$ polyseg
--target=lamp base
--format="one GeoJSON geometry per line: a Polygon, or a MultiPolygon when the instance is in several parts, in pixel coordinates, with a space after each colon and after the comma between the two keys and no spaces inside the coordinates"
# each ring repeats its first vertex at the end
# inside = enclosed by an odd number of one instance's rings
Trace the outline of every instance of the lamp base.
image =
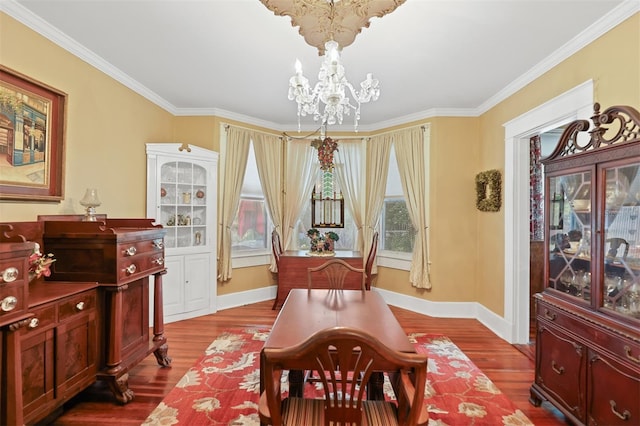
{"type": "Polygon", "coordinates": [[[92,222],[97,221],[97,219],[95,215],[96,211],[94,207],[87,207],[85,215],[83,219],[83,221],[88,221],[92,222]]]}

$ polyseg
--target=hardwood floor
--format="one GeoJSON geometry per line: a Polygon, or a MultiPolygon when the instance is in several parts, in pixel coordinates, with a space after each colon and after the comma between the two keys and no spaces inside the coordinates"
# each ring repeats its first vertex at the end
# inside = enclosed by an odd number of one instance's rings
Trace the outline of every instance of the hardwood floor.
{"type": "MultiPolygon", "coordinates": [[[[167,324],[165,330],[169,345],[169,354],[173,360],[171,367],[163,368],[158,366],[152,354],[129,372],[129,386],[135,393],[135,400],[125,405],[118,405],[107,388],[99,383],[84,391],[66,406],[64,411],[51,425],[140,425],[157,405],[201,355],[215,336],[228,327],[251,325],[271,325],[279,312],[271,309],[273,301],[266,301],[254,304],[220,311],[214,314],[184,321],[167,324]]],[[[514,347],[496,336],[479,322],[471,319],[452,319],[434,318],[398,308],[390,307],[406,332],[422,332],[447,335],[493,382],[496,386],[512,400],[535,425],[565,425],[564,417],[555,410],[545,406],[535,407],[528,402],[529,389],[534,377],[534,362],[514,347]]]]}

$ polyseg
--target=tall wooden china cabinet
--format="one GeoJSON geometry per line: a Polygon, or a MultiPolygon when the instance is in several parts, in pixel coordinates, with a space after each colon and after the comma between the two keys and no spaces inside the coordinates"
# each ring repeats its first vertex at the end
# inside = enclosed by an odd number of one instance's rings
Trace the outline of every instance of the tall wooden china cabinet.
{"type": "Polygon", "coordinates": [[[613,106],[601,112],[599,104],[595,104],[592,130],[588,120],[576,120],[566,128],[554,152],[543,161],[545,177],[545,290],[535,296],[536,308],[536,358],[535,381],[531,388],[531,402],[536,406],[546,399],[563,412],[572,423],[594,425],[640,425],[640,112],[628,106],[613,106]]]}
{"type": "Polygon", "coordinates": [[[162,301],[162,275],[166,272],[164,262],[164,229],[149,219],[109,219],[105,217],[93,222],[80,221],[81,216],[48,216],[34,222],[0,223],[0,424],[34,424],[48,418],[72,397],[98,380],[106,381],[118,402],[127,403],[135,397],[128,387],[128,371],[152,352],[161,366],[168,366],[172,360],[167,356],[168,347],[163,328],[162,301]],[[30,281],[28,277],[29,259],[37,242],[43,253],[53,253],[56,260],[51,266],[51,276],[30,281]],[[149,296],[149,276],[155,277],[152,303],[149,296]],[[150,334],[149,314],[151,303],[154,309],[153,329],[150,334]]]}

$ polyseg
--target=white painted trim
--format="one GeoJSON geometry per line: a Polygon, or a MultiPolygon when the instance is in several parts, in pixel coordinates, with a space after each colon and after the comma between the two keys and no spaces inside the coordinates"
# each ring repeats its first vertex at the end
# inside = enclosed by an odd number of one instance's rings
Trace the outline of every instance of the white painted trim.
{"type": "Polygon", "coordinates": [[[270,251],[264,250],[258,252],[254,252],[250,254],[246,253],[233,255],[231,260],[233,269],[240,268],[265,265],[270,265],[271,257],[270,251]]]}
{"type": "Polygon", "coordinates": [[[246,305],[269,300],[274,300],[277,293],[277,286],[269,286],[267,287],[262,287],[254,290],[250,290],[222,295],[218,295],[217,301],[218,303],[218,310],[227,309],[246,305]]]}
{"type": "Polygon", "coordinates": [[[504,269],[504,301],[505,339],[512,343],[525,343],[529,341],[529,189],[529,137],[546,130],[557,127],[577,119],[583,119],[591,116],[593,104],[593,80],[584,83],[529,111],[504,124],[505,132],[505,157],[504,200],[505,215],[504,232],[505,246],[504,269]]]}
{"type": "MultiPolygon", "coordinates": [[[[412,311],[426,316],[445,318],[463,318],[476,319],[501,338],[506,340],[505,336],[508,325],[503,319],[477,302],[434,302],[373,287],[371,291],[379,292],[387,304],[412,311]]],[[[258,289],[218,296],[218,311],[222,310],[275,299],[277,286],[270,286],[258,289]]]]}
{"type": "Polygon", "coordinates": [[[399,255],[394,256],[394,254],[398,252],[384,251],[386,252],[379,251],[376,257],[376,265],[379,266],[386,267],[394,269],[410,271],[411,265],[411,253],[402,253],[402,257],[399,255]]]}

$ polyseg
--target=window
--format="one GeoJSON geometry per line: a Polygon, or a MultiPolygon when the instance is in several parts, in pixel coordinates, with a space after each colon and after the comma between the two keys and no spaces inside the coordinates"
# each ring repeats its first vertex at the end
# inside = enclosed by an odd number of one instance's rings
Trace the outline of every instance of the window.
{"type": "Polygon", "coordinates": [[[272,227],[267,211],[265,198],[262,189],[259,178],[253,145],[251,143],[249,151],[246,170],[242,188],[238,211],[231,228],[232,248],[232,256],[235,257],[256,254],[263,254],[270,250],[270,235],[272,227]]]}
{"type": "MultiPolygon", "coordinates": [[[[356,230],[357,228],[353,220],[352,214],[345,202],[344,209],[344,226],[341,228],[323,228],[317,227],[322,233],[330,231],[334,232],[339,236],[339,240],[335,244],[335,250],[356,250],[356,239],[357,235],[356,230]]],[[[302,211],[296,224],[297,233],[295,239],[295,247],[299,250],[309,250],[309,239],[306,232],[312,227],[311,212],[311,202],[305,204],[305,209],[302,211]]],[[[333,189],[338,193],[341,191],[335,179],[338,179],[333,171],[323,171],[319,169],[319,164],[315,161],[311,166],[318,169],[318,176],[317,181],[322,182],[315,187],[328,191],[333,189]]],[[[333,214],[339,215],[338,211],[333,214]]]]}
{"type": "Polygon", "coordinates": [[[415,235],[415,231],[410,219],[402,189],[394,148],[392,147],[390,152],[389,167],[385,195],[380,224],[380,250],[386,252],[385,255],[390,256],[392,252],[401,254],[399,257],[407,257],[402,254],[412,254],[415,235]]]}

